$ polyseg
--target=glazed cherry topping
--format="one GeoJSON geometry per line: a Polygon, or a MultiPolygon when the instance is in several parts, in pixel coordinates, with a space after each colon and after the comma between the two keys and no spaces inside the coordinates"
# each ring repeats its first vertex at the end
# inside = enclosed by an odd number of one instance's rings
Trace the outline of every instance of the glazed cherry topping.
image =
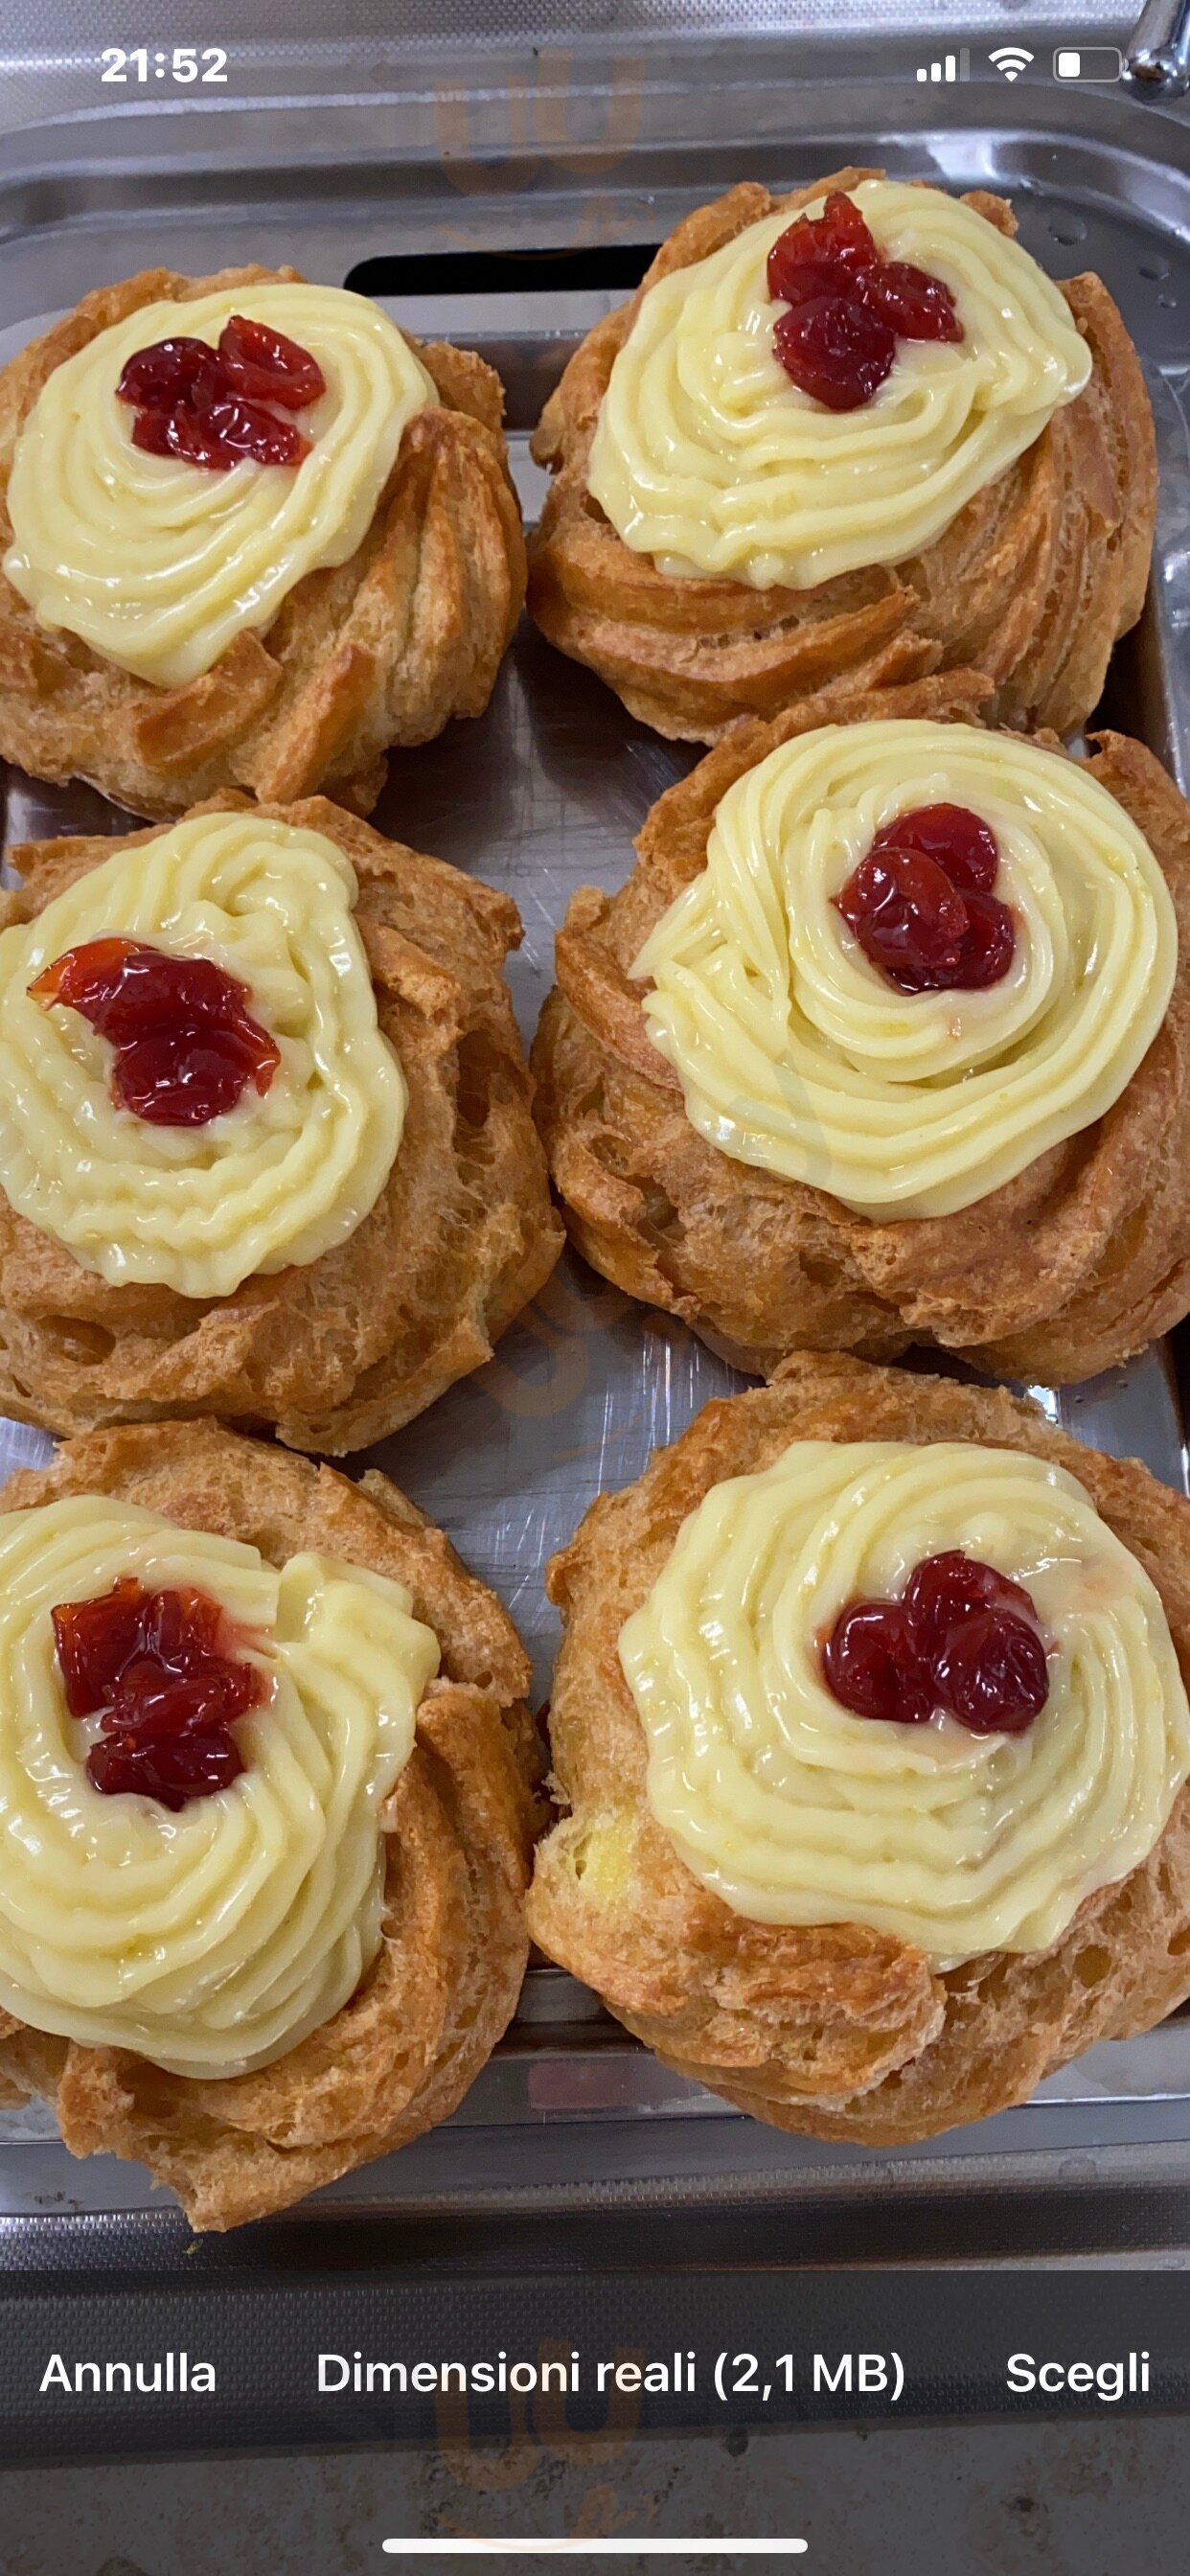
{"type": "Polygon", "coordinates": [[[137,407],[169,408],[173,405],[187,403],[198,409],[221,397],[227,390],[224,372],[216,352],[208,343],[193,337],[182,336],[156,343],[136,353],[126,362],[116,387],[118,399],[137,407]]]}
{"type": "Polygon", "coordinates": [[[227,470],[246,457],[264,465],[295,466],[310,452],[310,444],[290,420],[282,419],[261,405],[229,395],[198,410],[179,405],[171,409],[147,408],[138,412],[132,431],[132,443],[146,452],[174,456],[209,470],[227,470]]]}
{"type": "Polygon", "coordinates": [[[926,1672],[920,1668],[912,1645],[903,1604],[892,1601],[871,1600],[855,1602],[842,1612],[825,1645],[823,1657],[826,1678],[833,1695],[854,1713],[904,1723],[926,1723],[933,1713],[935,1697],[926,1672]]]}
{"type": "Polygon", "coordinates": [[[998,872],[999,852],[995,836],[989,826],[970,810],[947,802],[911,810],[881,827],[871,844],[873,853],[892,847],[919,852],[938,861],[952,884],[963,892],[991,893],[998,872]]]}
{"type": "Polygon", "coordinates": [[[132,443],[149,454],[172,455],[208,470],[226,471],[247,457],[263,465],[294,467],[310,452],[310,443],[287,415],[305,409],[326,391],[325,377],[313,355],[283,334],[240,314],[231,316],[215,349],[198,339],[183,337],[162,341],[135,353],[125,364],[116,388],[118,398],[135,408],[132,443]]]}
{"type": "Polygon", "coordinates": [[[999,852],[992,830],[969,809],[942,803],[917,809],[880,827],[868,852],[833,901],[867,957],[902,992],[985,989],[1009,972],[1016,949],[1012,912],[990,890],[998,872],[999,852]]]}
{"type": "Polygon", "coordinates": [[[102,1598],[55,1607],[52,1613],[56,1648],[69,1711],[76,1719],[102,1712],[100,1735],[87,1756],[86,1771],[93,1786],[105,1794],[136,1791],[174,1810],[230,1784],[246,1766],[230,1728],[265,1697],[266,1684],[259,1668],[234,1652],[237,1638],[219,1605],[193,1587],[147,1592],[134,1577],[124,1577],[102,1598]]]}
{"type": "Polygon", "coordinates": [[[886,324],[898,338],[958,344],[964,337],[951,289],[939,278],[911,263],[882,262],[861,274],[856,287],[861,304],[886,324]]]}
{"type": "Polygon", "coordinates": [[[1048,1671],[1045,1647],[1035,1627],[1007,1610],[987,1610],[951,1631],[946,1647],[933,1668],[933,1679],[941,1701],[967,1730],[975,1734],[1024,1732],[1044,1705],[1048,1690],[1048,1671]]]}
{"type": "Polygon", "coordinates": [[[111,936],[79,945],[54,961],[28,989],[39,1003],[75,1008],[115,1049],[109,1085],[115,1102],[152,1125],[199,1127],[236,1107],[250,1083],[261,1096],[268,1091],[281,1057],[274,1039],[247,1012],[248,988],[211,960],[177,957],[130,938],[111,936]]]}
{"type": "Polygon", "coordinates": [[[290,412],[301,411],[317,401],[326,390],[326,380],[314,356],[291,339],[248,317],[234,314],[224,328],[218,344],[218,356],[227,379],[235,392],[252,400],[272,403],[290,412]]]}
{"type": "Polygon", "coordinates": [[[885,260],[862,214],[850,198],[840,191],[830,193],[820,218],[800,217],[776,240],[767,261],[769,295],[791,307],[773,326],[773,348],[779,361],[798,388],[834,411],[847,411],[868,403],[892,370],[898,340],[958,343],[964,336],[952,292],[941,279],[911,263],[885,260]]]}
{"type": "Polygon", "coordinates": [[[797,386],[832,411],[848,411],[866,403],[890,374],[896,355],[896,333],[858,301],[838,294],[830,294],[794,305],[777,319],[773,332],[773,347],[780,362],[797,386]]]}
{"type": "Polygon", "coordinates": [[[972,1733],[1023,1733],[1043,1708],[1049,1691],[1046,1648],[1030,1593],[987,1564],[960,1551],[948,1551],[917,1564],[900,1600],[857,1600],[843,1609],[822,1649],[824,1678],[834,1697],[854,1714],[908,1724],[926,1723],[936,1712],[946,1712],[972,1733]]]}
{"type": "Polygon", "coordinates": [[[245,1767],[237,1745],[229,1735],[195,1733],[175,1740],[146,1737],[127,1731],[118,1736],[102,1738],[88,1756],[86,1767],[91,1784],[104,1795],[127,1793],[146,1795],[175,1812],[187,1804],[231,1785],[245,1767]]]}
{"type": "Polygon", "coordinates": [[[768,290],[773,299],[796,303],[826,291],[816,277],[818,271],[827,271],[835,283],[830,291],[843,292],[840,273],[854,277],[879,265],[881,256],[871,229],[853,200],[842,191],[831,191],[820,218],[799,217],[778,238],[769,253],[767,268],[768,290]]]}
{"type": "Polygon", "coordinates": [[[902,1599],[913,1652],[929,1667],[943,1651],[950,1631],[992,1610],[1010,1611],[1018,1618],[1035,1622],[1036,1615],[1029,1592],[985,1562],[968,1556],[965,1551],[953,1549],[920,1562],[910,1577],[902,1599]]]}
{"type": "Polygon", "coordinates": [[[934,859],[913,851],[888,848],[882,853],[869,852],[836,899],[838,910],[855,934],[866,956],[902,991],[915,992],[945,986],[957,969],[969,920],[964,900],[934,859]]]}

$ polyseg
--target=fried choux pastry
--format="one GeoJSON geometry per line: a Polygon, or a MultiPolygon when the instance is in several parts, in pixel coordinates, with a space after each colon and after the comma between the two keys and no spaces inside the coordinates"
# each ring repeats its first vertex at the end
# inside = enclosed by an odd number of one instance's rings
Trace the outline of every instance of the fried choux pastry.
{"type": "Polygon", "coordinates": [[[170,826],[118,839],[62,838],[16,851],[21,880],[0,943],[0,1410],[62,1433],[124,1421],[211,1414],[245,1427],[271,1425],[288,1445],[340,1454],[385,1437],[476,1366],[549,1275],[562,1240],[530,1111],[530,1080],[501,967],[522,933],[513,902],[473,878],[400,845],[323,799],[260,808],[230,796],[170,826]]]}
{"type": "Polygon", "coordinates": [[[40,779],[84,778],[136,813],[167,817],[230,787],[289,802],[322,790],[365,814],[380,791],[389,747],[428,741],[454,716],[482,712],[524,599],[525,563],[519,508],[509,476],[499,379],[474,353],[411,340],[365,296],[301,281],[295,271],[245,267],[194,280],[159,268],[94,292],[0,372],[0,754],[40,779]]]}
{"type": "Polygon", "coordinates": [[[879,2147],[907,2143],[1024,2101],[1043,2077],[1096,2041],[1144,2032],[1190,1994],[1190,1506],[1139,1466],[1082,1447],[1011,1396],[835,1357],[797,1356],[770,1387],[715,1403],[623,1493],[600,1497],[548,1575],[565,1624],[549,1719],[562,1818],[539,1846],[529,1904],[530,1934],[670,2066],[779,2128],[879,2147]]]}
{"type": "Polygon", "coordinates": [[[1,1701],[0,2100],[47,2097],[73,2154],[111,2153],[143,2163],[177,2194],[196,2229],[223,2229],[263,2216],[426,2131],[453,2110],[513,2016],[526,1959],[523,1907],[541,1759],[523,1698],[529,1665],[502,1607],[399,1491],[373,1470],[360,1483],[208,1424],[165,1424],[98,1433],[66,1445],[49,1467],[20,1473],[0,1496],[0,1614],[8,1641],[1,1701]]]}
{"type": "Polygon", "coordinates": [[[962,198],[848,169],[780,199],[750,181],[685,218],[662,246],[635,297],[588,333],[546,406],[533,449],[555,477],[530,549],[530,610],[554,645],[597,671],[635,715],[666,735],[711,742],[739,715],[768,716],[816,697],[900,686],[936,670],[973,665],[990,676],[994,721],[1068,732],[1097,705],[1112,644],[1140,616],[1157,507],[1155,439],[1140,363],[1114,302],[1094,274],[1055,287],[1017,243],[1010,205],[981,191],[962,198]]]}
{"type": "Polygon", "coordinates": [[[533,1050],[540,1128],[576,1246],[618,1286],[681,1317],[742,1370],[768,1376],[791,1349],[847,1349],[875,1358],[934,1342],[989,1373],[1036,1383],[1076,1382],[1119,1362],[1180,1321],[1190,1301],[1190,813],[1149,751],[1108,732],[1078,761],[1054,742],[975,728],[982,684],[953,674],[849,704],[849,723],[831,723],[832,698],[765,724],[741,724],[654,807],[637,842],[638,866],[617,896],[579,890],[557,941],[557,978],[533,1050]]]}

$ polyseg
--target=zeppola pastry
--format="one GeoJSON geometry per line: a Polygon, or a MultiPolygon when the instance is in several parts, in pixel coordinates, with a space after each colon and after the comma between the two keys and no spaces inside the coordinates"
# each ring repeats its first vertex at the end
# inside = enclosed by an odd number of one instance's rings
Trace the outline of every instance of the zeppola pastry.
{"type": "Polygon", "coordinates": [[[1054,743],[975,727],[981,684],[956,674],[854,702],[850,723],[822,722],[833,700],[736,730],[657,803],[638,840],[639,865],[615,898],[580,889],[557,941],[557,979],[534,1046],[539,1122],[573,1237],[586,1259],[625,1290],[679,1315],[736,1366],[766,1376],[795,1347],[894,1357],[914,1342],[944,1345],[986,1372],[1043,1384],[1081,1380],[1141,1349],[1190,1310],[1190,812],[1155,758],[1135,741],[1104,733],[1084,760],[1054,743]]]}
{"type": "Polygon", "coordinates": [[[1086,1450],[1010,1396],[836,1358],[795,1357],[772,1386],[713,1404],[633,1487],[597,1501],[548,1577],[566,1627],[551,1700],[552,1759],[567,1812],[539,1847],[528,1908],[531,1936],[675,2068],[779,2127],[880,2146],[908,2142],[1023,2101],[1045,2075],[1097,2040],[1146,2031],[1190,1992],[1190,1506],[1138,1465],[1086,1450]]]}
{"type": "Polygon", "coordinates": [[[501,968],[521,929],[513,903],[476,880],[381,836],[324,799],[260,808],[231,796],[168,826],[125,838],[62,838],[14,852],[22,883],[0,937],[0,1410],[62,1433],[154,1417],[206,1414],[276,1429],[289,1445],[339,1453],[384,1437],[489,1357],[494,1341],[546,1280],[560,1247],[520,1040],[501,968]]]}
{"type": "Polygon", "coordinates": [[[1157,505],[1155,442],[1140,364],[1113,301],[1093,274],[1056,287],[1016,242],[1011,207],[982,191],[963,198],[850,168],[781,199],[749,182],[684,219],[662,247],[633,300],[590,331],[544,410],[533,451],[556,475],[530,553],[530,609],[552,643],[601,674],[634,714],[668,735],[711,742],[740,714],[768,715],[822,693],[896,686],[941,668],[976,667],[990,678],[994,720],[1071,731],[1095,708],[1113,643],[1141,613],[1157,505]]]}
{"type": "Polygon", "coordinates": [[[168,816],[228,787],[287,801],[324,789],[362,813],[376,800],[389,747],[427,741],[454,716],[482,712],[524,598],[524,552],[519,510],[507,468],[499,379],[475,354],[411,340],[368,298],[255,266],[194,280],[158,269],[94,292],[0,373],[0,754],[41,779],[85,778],[137,813],[168,816]]]}
{"type": "Polygon", "coordinates": [[[398,1491],[375,1471],[360,1484],[207,1424],[150,1426],[93,1435],[65,1446],[50,1468],[18,1474],[0,1499],[0,2102],[46,2095],[70,2150],[139,2160],[179,2195],[194,2226],[219,2229],[261,2216],[422,2133],[454,2109],[513,2015],[526,1957],[523,1911],[540,1763],[523,1695],[529,1666],[502,1608],[398,1491]]]}

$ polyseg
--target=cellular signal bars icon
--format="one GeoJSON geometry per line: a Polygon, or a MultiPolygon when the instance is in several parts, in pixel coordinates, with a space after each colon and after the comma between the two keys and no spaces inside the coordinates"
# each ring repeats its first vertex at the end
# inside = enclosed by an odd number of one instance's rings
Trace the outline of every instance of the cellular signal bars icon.
{"type": "Polygon", "coordinates": [[[968,49],[964,48],[957,54],[948,52],[941,59],[916,67],[916,79],[919,84],[966,82],[970,77],[970,59],[968,49]]]}

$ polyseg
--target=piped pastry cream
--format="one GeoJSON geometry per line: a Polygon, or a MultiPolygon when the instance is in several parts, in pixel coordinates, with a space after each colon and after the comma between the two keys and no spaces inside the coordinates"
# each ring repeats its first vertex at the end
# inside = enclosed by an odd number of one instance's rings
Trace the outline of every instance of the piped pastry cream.
{"type": "Polygon", "coordinates": [[[961,343],[901,343],[892,372],[864,408],[835,413],[794,385],[773,351],[773,327],[784,309],[766,284],[767,256],[791,221],[787,210],[752,225],[705,259],[670,271],[648,289],[612,369],[589,454],[588,489],[625,544],[669,574],[725,577],[757,587],[807,589],[861,567],[903,563],[931,546],[969,501],[1009,467],[1088,383],[1092,360],[1062,295],[1027,252],[972,207],[935,189],[872,178],[849,191],[886,259],[923,268],[950,289],[963,335],[961,343]]]}
{"type": "Polygon", "coordinates": [[[0,934],[0,1185],[12,1206],[112,1284],[157,1283],[195,1300],[228,1296],[248,1277],[310,1262],[351,1235],[376,1203],[400,1147],[408,1094],[397,1056],[379,1028],[372,979],[353,916],[357,878],[346,854],[319,832],[247,811],[197,815],[85,873],[33,920],[0,934]],[[236,1107],[200,1126],[150,1125],[111,1096],[112,1047],[77,1010],[38,999],[29,989],[64,953],[119,933],[179,957],[210,959],[246,988],[249,1010],[280,1056],[265,1091],[249,1083],[236,1107]]]}
{"type": "Polygon", "coordinates": [[[649,1745],[648,1804],[692,1872],[738,1914],[772,1925],[864,1924],[917,1945],[939,1968],[994,1950],[1041,1951],[1057,1941],[1087,1896],[1123,1878],[1152,1852],[1190,1768],[1190,1710],[1161,1601],[1146,1572],[1103,1522],[1074,1475],[1027,1453],[963,1443],[843,1442],[795,1441],[769,1469],[717,1483],[684,1523],[651,1593],[620,1631],[619,1656],[649,1745]],[[1049,1697],[1027,1732],[974,1734],[943,1713],[921,1725],[851,1715],[826,1687],[821,1654],[842,1609],[857,1596],[898,1596],[915,1564],[958,1548],[1029,1590],[1048,1644],[1049,1697]]]}
{"type": "Polygon", "coordinates": [[[381,1812],[411,1753],[417,1707],[440,1662],[436,1635],[412,1615],[409,1593],[386,1576],[305,1551],[275,1571],[253,1546],[180,1527],[139,1506],[96,1495],[76,1495],[0,1519],[0,2005],[34,2028],[91,2046],[128,2048],[177,2074],[226,2077],[269,2064],[341,2009],[380,1950],[384,1871],[381,1812]],[[97,1724],[70,1717],[56,1655],[53,1608],[101,1597],[130,1575],[149,1590],[195,1587],[224,1611],[262,1669],[266,1696],[237,1727],[245,1767],[231,1785],[172,1812],[149,1795],[100,1795],[84,1769],[97,1724]]]}
{"type": "Polygon", "coordinates": [[[1177,923],[1164,875],[1140,830],[1082,765],[1011,737],[956,724],[892,721],[823,728],[785,743],[732,784],[717,808],[703,871],[661,917],[634,962],[650,1039],[678,1073],[690,1121],[706,1139],[736,1160],[818,1188],[874,1220],[948,1215],[990,1194],[1050,1149],[1100,1119],[1123,1092],[1162,1025],[1177,964],[1177,923]],[[902,991],[866,957],[835,902],[878,833],[898,817],[950,800],[991,827],[1000,854],[997,887],[1015,931],[1010,968],[985,990],[902,991]]]}
{"type": "Polygon", "coordinates": [[[234,286],[189,300],[144,305],[55,367],[17,438],[7,498],[13,537],[2,571],[45,627],[66,629],[118,667],[163,688],[179,687],[208,672],[240,632],[265,630],[287,596],[308,573],[344,564],[363,542],[410,419],[439,399],[433,381],[402,333],[373,302],[346,290],[299,281],[234,286]],[[184,459],[147,453],[133,443],[134,414],[115,392],[126,362],[140,351],[182,333],[215,346],[234,313],[266,325],[315,357],[327,390],[300,418],[311,452],[293,469],[243,460],[226,473],[207,473],[184,459]]]}

